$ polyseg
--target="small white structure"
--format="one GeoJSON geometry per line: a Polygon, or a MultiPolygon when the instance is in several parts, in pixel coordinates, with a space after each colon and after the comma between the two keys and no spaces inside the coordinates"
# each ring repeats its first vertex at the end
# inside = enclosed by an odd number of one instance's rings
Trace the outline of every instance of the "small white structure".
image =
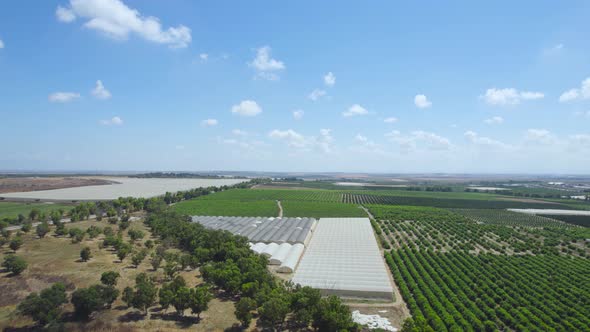
{"type": "Polygon", "coordinates": [[[303,253],[304,249],[304,244],[297,243],[292,246],[289,252],[283,262],[277,270],[277,272],[282,273],[293,273],[303,253]]]}
{"type": "Polygon", "coordinates": [[[381,317],[378,315],[369,315],[361,314],[359,310],[352,311],[352,318],[354,322],[359,324],[365,326],[370,329],[379,329],[394,332],[398,331],[398,329],[392,326],[390,322],[387,318],[381,317]]]}
{"type": "Polygon", "coordinates": [[[257,243],[252,246],[251,245],[251,250],[252,250],[258,254],[259,254],[265,249],[267,245],[264,243],[260,242],[258,243],[257,243]]]}
{"type": "Polygon", "coordinates": [[[266,246],[262,251],[261,254],[265,256],[270,258],[279,248],[279,245],[276,243],[271,243],[267,245],[266,246]]]}
{"type": "Polygon", "coordinates": [[[283,243],[279,245],[279,249],[272,255],[269,261],[270,265],[281,265],[286,258],[291,249],[292,245],[288,243],[283,243]]]}

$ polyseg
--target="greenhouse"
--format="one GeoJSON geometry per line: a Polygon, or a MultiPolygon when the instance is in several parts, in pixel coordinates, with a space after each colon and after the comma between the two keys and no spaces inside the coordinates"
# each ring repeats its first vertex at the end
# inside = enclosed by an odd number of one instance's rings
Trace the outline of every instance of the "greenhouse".
{"type": "Polygon", "coordinates": [[[275,243],[279,244],[284,243],[288,243],[292,244],[299,243],[305,244],[309,242],[313,230],[317,222],[315,218],[293,218],[239,217],[207,216],[193,216],[192,221],[197,222],[208,228],[226,230],[232,232],[233,234],[245,236],[252,242],[275,243]]]}
{"type": "Polygon", "coordinates": [[[375,298],[391,300],[393,295],[392,283],[379,249],[370,222],[368,218],[323,218],[320,219],[292,280],[294,283],[319,289],[325,294],[332,294],[344,297],[365,298],[375,298]]]}

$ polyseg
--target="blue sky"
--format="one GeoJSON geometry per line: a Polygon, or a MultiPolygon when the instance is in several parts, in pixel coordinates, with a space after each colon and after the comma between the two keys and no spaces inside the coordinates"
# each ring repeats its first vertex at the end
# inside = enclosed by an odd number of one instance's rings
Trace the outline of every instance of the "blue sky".
{"type": "Polygon", "coordinates": [[[0,6],[0,126],[4,143],[0,145],[0,169],[45,170],[221,170],[385,172],[587,173],[590,162],[590,49],[588,24],[590,2],[521,1],[381,2],[171,1],[64,0],[60,1],[4,1],[0,6]]]}

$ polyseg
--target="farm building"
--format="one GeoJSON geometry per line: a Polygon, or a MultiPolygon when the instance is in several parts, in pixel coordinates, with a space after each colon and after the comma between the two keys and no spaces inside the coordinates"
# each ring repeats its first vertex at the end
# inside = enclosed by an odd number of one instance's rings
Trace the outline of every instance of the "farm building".
{"type": "Polygon", "coordinates": [[[391,300],[393,295],[393,287],[374,235],[370,222],[368,218],[321,218],[292,279],[294,283],[319,289],[325,294],[332,294],[344,297],[377,298],[391,300]]]}

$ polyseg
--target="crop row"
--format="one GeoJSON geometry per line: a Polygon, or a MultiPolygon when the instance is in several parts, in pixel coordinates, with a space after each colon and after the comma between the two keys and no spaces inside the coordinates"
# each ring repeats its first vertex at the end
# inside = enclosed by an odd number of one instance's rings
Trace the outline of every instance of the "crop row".
{"type": "Polygon", "coordinates": [[[220,192],[203,197],[206,200],[238,200],[242,201],[249,200],[298,200],[305,201],[328,202],[341,202],[341,192],[324,190],[300,190],[278,189],[233,189],[220,192]]]}
{"type": "Polygon", "coordinates": [[[472,255],[460,252],[438,253],[428,250],[419,250],[403,247],[386,254],[386,260],[415,321],[424,321],[436,331],[466,331],[503,330],[558,331],[589,330],[590,324],[590,276],[587,272],[590,267],[590,261],[583,258],[569,258],[557,255],[519,256],[511,256],[484,254],[480,255],[472,255]]]}
{"type": "Polygon", "coordinates": [[[497,209],[452,209],[452,211],[469,218],[479,223],[511,226],[534,227],[572,227],[570,225],[552,218],[529,214],[497,209]]]}
{"type": "Polygon", "coordinates": [[[460,208],[483,209],[496,209],[519,208],[554,208],[569,209],[569,207],[556,203],[539,203],[512,201],[495,199],[483,200],[485,199],[465,199],[443,198],[425,197],[403,196],[390,196],[366,194],[361,194],[345,193],[341,196],[344,203],[361,204],[405,205],[414,206],[426,206],[444,208],[460,208]]]}

